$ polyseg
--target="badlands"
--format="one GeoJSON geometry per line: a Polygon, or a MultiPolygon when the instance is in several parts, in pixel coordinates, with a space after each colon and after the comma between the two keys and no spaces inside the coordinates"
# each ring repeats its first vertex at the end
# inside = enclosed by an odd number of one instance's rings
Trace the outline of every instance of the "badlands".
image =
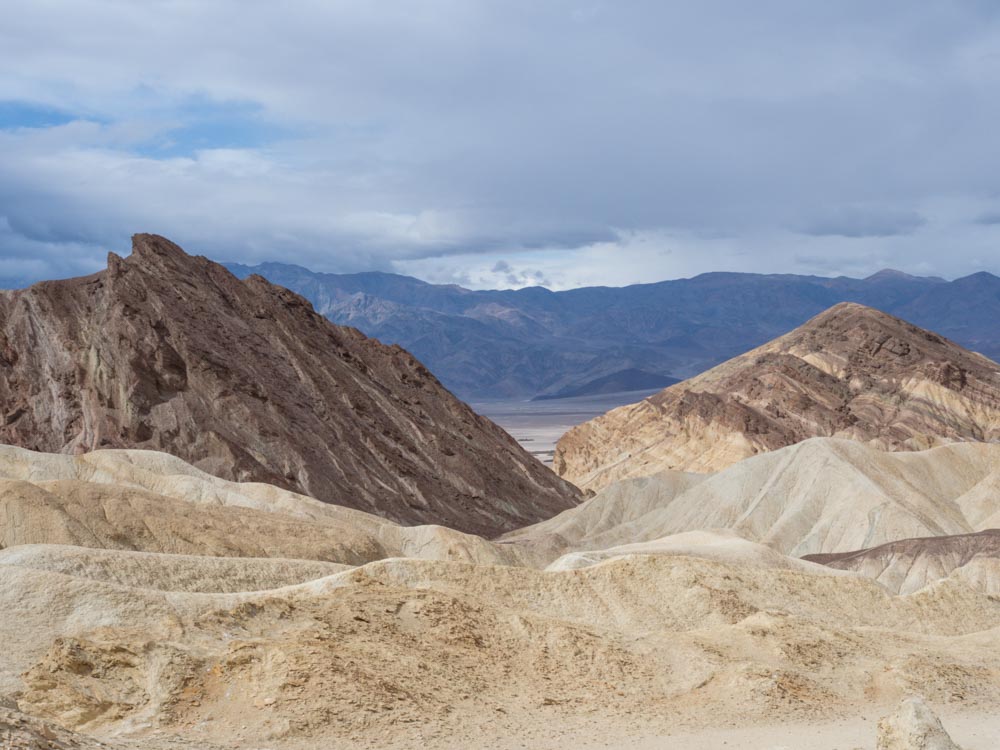
{"type": "Polygon", "coordinates": [[[560,443],[555,465],[585,492],[549,471],[500,429],[456,399],[411,355],[324,320],[301,298],[256,276],[243,280],[159,237],[137,234],[131,257],[110,256],[106,272],[0,295],[0,657],[0,748],[307,750],[323,748],[730,748],[995,750],[1000,744],[1000,366],[934,334],[859,305],[839,305],[783,338],[641,402],[574,429],[560,443]]]}
{"type": "Polygon", "coordinates": [[[493,541],[436,526],[409,527],[268,485],[223,481],[162,452],[103,450],[76,456],[0,448],[0,600],[0,738],[37,736],[13,747],[145,748],[486,747],[874,747],[877,720],[915,693],[941,712],[954,740],[967,750],[992,747],[1000,695],[1000,563],[995,545],[967,541],[1000,512],[1000,444],[962,444],[897,455],[838,439],[816,439],[732,465],[714,476],[670,474],[613,485],[573,510],[493,541]],[[912,532],[961,549],[943,564],[920,566],[921,581],[885,575],[889,559],[917,554],[910,548],[876,552],[878,574],[833,552],[866,546],[855,540],[912,532]],[[767,515],[789,488],[799,488],[777,535],[754,534],[754,508],[767,515]],[[858,538],[838,527],[832,507],[874,519],[858,538]],[[722,497],[728,487],[730,508],[693,518],[692,511],[722,497]],[[852,493],[881,475],[888,478],[848,507],[852,493]],[[829,557],[821,564],[785,554],[804,550],[829,557]],[[681,530],[685,521],[717,524],[716,530],[681,530]],[[850,487],[835,481],[853,465],[857,477],[850,487]],[[817,474],[840,491],[823,493],[817,474]]]}

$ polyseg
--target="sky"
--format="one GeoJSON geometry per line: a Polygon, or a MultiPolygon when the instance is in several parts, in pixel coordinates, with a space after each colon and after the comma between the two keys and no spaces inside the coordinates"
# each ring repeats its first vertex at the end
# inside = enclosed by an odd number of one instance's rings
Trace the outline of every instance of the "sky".
{"type": "Polygon", "coordinates": [[[384,270],[473,287],[619,285],[723,270],[864,276],[885,267],[952,278],[983,270],[1000,273],[1000,6],[995,0],[905,1],[579,0],[288,0],[278,3],[256,0],[0,0],[0,287],[102,269],[108,250],[127,255],[132,232],[157,232],[211,259],[245,262],[281,261],[329,272],[384,270]]]}

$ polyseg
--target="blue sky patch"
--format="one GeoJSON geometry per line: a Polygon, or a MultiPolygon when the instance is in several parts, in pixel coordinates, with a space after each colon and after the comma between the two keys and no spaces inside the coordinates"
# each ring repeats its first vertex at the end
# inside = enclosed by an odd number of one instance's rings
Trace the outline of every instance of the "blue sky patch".
{"type": "Polygon", "coordinates": [[[11,130],[25,128],[32,129],[53,127],[66,124],[82,118],[72,113],[45,105],[30,102],[9,100],[0,100],[0,130],[11,130]]]}
{"type": "Polygon", "coordinates": [[[289,136],[290,130],[269,121],[262,106],[253,102],[220,102],[201,97],[193,97],[175,107],[157,112],[154,116],[168,125],[154,137],[141,144],[136,150],[144,155],[155,158],[165,158],[191,155],[200,150],[223,148],[256,148],[289,136]]]}

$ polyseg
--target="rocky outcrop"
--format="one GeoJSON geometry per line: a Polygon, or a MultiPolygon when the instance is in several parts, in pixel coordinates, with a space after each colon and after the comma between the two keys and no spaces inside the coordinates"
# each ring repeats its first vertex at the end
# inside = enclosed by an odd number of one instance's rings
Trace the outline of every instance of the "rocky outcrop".
{"type": "Polygon", "coordinates": [[[120,750],[120,746],[110,744],[66,730],[54,724],[26,715],[15,710],[6,708],[0,703],[0,747],[15,750],[120,750]]]}
{"type": "Polygon", "coordinates": [[[954,441],[988,441],[1000,439],[1000,365],[941,337],[886,314],[857,304],[845,303],[833,307],[792,332],[636,404],[622,407],[569,431],[558,443],[554,463],[557,473],[582,487],[598,489],[617,479],[654,474],[662,470],[715,471],[744,458],[818,436],[846,437],[886,450],[916,450],[954,441]]]}
{"type": "Polygon", "coordinates": [[[903,699],[895,714],[881,719],[878,725],[877,750],[961,750],[952,740],[937,717],[920,697],[903,699]]]}
{"type": "Polygon", "coordinates": [[[25,290],[0,293],[0,442],[42,451],[80,453],[100,448],[135,447],[166,451],[226,480],[265,482],[409,524],[437,523],[489,536],[552,515],[575,504],[577,491],[521,450],[506,433],[456,399],[410,354],[326,321],[302,297],[253,275],[242,282],[217,263],[189,255],[161,236],[135,235],[131,257],[109,254],[107,270],[89,277],[42,283],[25,290]]]}

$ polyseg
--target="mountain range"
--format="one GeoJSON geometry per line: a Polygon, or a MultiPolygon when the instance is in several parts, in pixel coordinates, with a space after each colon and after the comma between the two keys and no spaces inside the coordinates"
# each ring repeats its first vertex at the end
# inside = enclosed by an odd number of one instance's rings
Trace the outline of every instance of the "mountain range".
{"type": "Polygon", "coordinates": [[[382,341],[402,345],[428,367],[450,390],[468,401],[582,395],[602,392],[609,381],[640,382],[663,378],[685,379],[789,331],[839,302],[855,302],[897,315],[995,359],[1000,357],[1000,277],[983,272],[952,281],[885,270],[863,279],[776,274],[709,273],[691,278],[620,287],[592,287],[555,292],[538,286],[514,290],[470,290],[454,285],[434,285],[409,277],[385,273],[328,274],[276,262],[252,266],[226,264],[239,278],[257,274],[306,296],[322,314],[338,324],[353,326],[382,341]]]}
{"type": "MultiPolygon", "coordinates": [[[[411,354],[326,319],[302,296],[253,274],[244,279],[155,235],[136,235],[130,257],[111,256],[100,274],[0,293],[0,440],[0,517],[0,745],[35,750],[197,750],[353,748],[453,750],[457,747],[823,747],[868,747],[877,716],[880,750],[957,749],[928,705],[947,707],[962,748],[993,748],[1000,702],[1000,548],[995,531],[1000,521],[1000,365],[932,331],[855,302],[837,303],[795,329],[644,400],[574,429],[560,442],[556,467],[593,494],[588,498],[525,453],[506,433],[459,401],[411,354]]],[[[584,389],[663,384],[669,377],[618,361],[614,371],[592,377],[584,389]]],[[[731,277],[714,304],[738,330],[756,281],[731,277]]],[[[893,289],[946,283],[883,274],[863,284],[893,289]]],[[[930,298],[938,314],[965,323],[945,296],[930,298]]],[[[596,319],[605,337],[627,323],[596,319]]],[[[989,316],[967,316],[983,331],[989,316]]]]}

